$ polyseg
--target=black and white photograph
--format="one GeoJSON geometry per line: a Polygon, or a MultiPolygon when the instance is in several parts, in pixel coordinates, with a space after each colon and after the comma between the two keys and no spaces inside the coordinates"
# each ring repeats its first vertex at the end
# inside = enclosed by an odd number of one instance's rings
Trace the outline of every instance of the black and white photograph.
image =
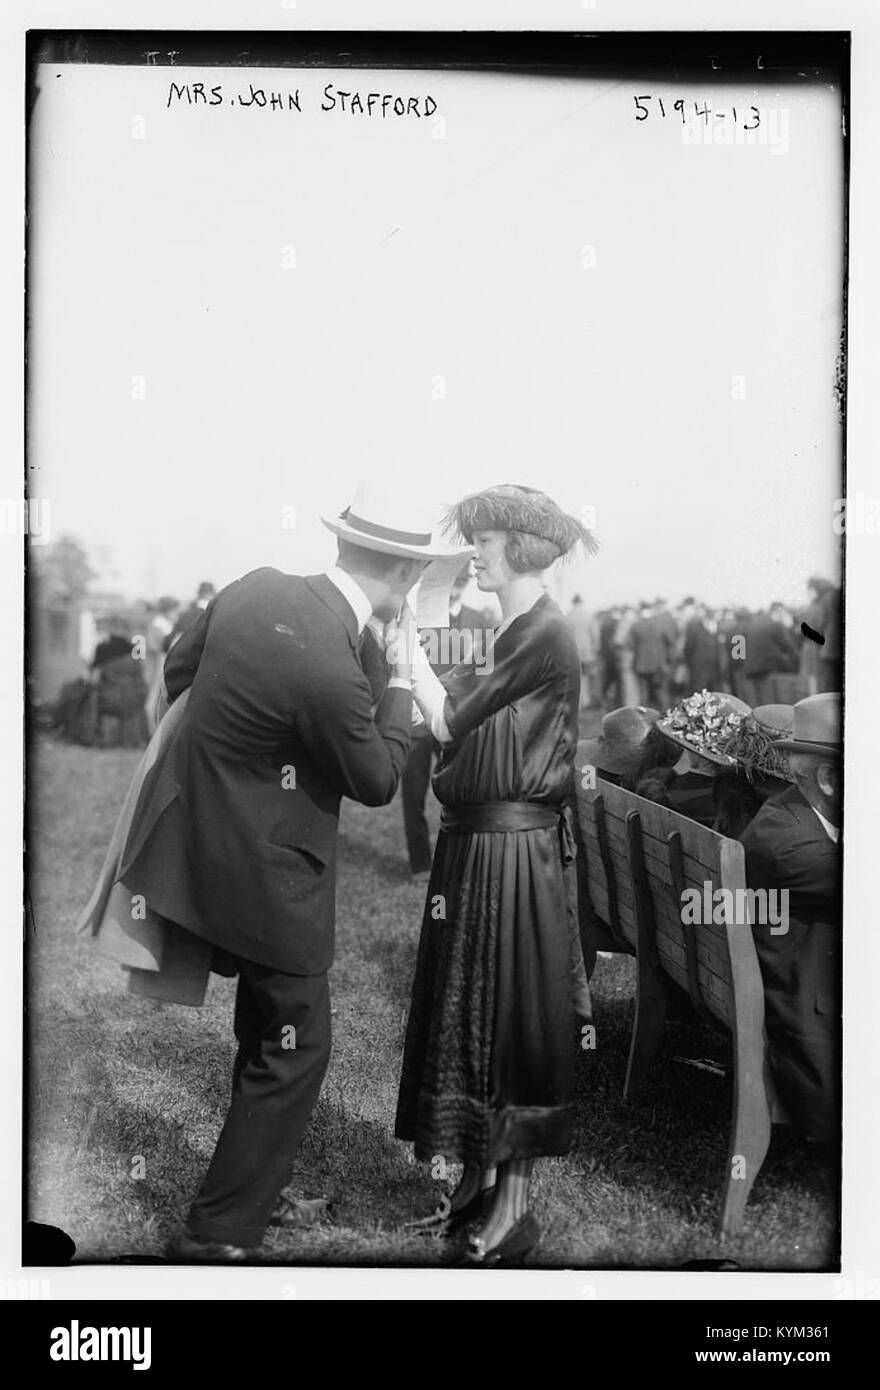
{"type": "Polygon", "coordinates": [[[850,465],[852,274],[872,248],[852,234],[852,207],[870,193],[854,170],[856,41],[844,20],[799,28],[788,5],[765,6],[767,26],[683,24],[641,5],[642,29],[615,25],[615,6],[582,5],[506,29],[403,25],[334,27],[284,4],[264,20],[153,29],[149,13],[102,25],[30,26],[24,55],[23,494],[5,502],[8,551],[18,530],[23,642],[23,765],[22,1266],[192,1281],[275,1270],[279,1297],[307,1296],[309,1276],[450,1277],[457,1298],[518,1296],[476,1289],[491,1269],[539,1280],[571,1270],[575,1298],[605,1298],[603,1276],[724,1280],[728,1299],[752,1276],[827,1277],[823,1298],[877,1298],[873,1267],[846,1261],[844,1154],[873,1121],[856,1029],[869,1027],[849,936],[874,930],[843,884],[877,812],[852,813],[850,796],[870,797],[877,751],[850,731],[850,700],[875,727],[876,671],[852,669],[871,604],[855,580],[880,536],[880,497],[850,465]]]}

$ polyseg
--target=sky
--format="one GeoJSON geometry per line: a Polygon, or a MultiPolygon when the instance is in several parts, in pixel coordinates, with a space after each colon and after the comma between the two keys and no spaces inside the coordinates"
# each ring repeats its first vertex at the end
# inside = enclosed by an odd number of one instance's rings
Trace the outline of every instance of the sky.
{"type": "Polygon", "coordinates": [[[803,602],[808,575],[839,573],[832,504],[842,491],[840,425],[833,389],[841,323],[843,173],[839,91],[825,84],[702,84],[448,72],[128,68],[42,65],[31,138],[29,462],[32,496],[50,504],[51,535],[74,534],[88,548],[101,585],[133,597],[190,596],[203,578],[221,585],[263,563],[306,574],[332,564],[335,543],[319,517],[341,511],[361,478],[379,473],[440,504],[495,482],[540,486],[598,532],[600,555],[559,568],[551,583],[562,598],[577,589],[591,606],[693,593],[711,603],[803,602]],[[338,91],[400,94],[431,115],[342,112],[338,91]],[[196,81],[221,93],[214,106],[185,99],[196,81]],[[763,112],[759,132],[744,142],[752,102],[763,112]],[[267,92],[267,105],[249,104],[251,83],[267,92]],[[713,119],[690,117],[710,101],[713,119]]]}

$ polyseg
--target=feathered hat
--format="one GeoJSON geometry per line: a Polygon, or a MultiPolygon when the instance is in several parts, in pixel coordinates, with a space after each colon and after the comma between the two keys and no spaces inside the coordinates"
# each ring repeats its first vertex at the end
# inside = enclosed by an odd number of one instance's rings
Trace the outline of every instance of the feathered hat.
{"type": "Polygon", "coordinates": [[[726,745],[725,751],[736,758],[739,766],[751,782],[761,778],[769,778],[789,783],[793,781],[787,755],[780,747],[779,741],[791,734],[793,709],[789,705],[769,704],[753,709],[750,716],[745,717],[726,745]]]}
{"type": "Polygon", "coordinates": [[[474,532],[485,530],[519,532],[537,536],[557,546],[560,556],[568,553],[580,542],[589,555],[598,551],[598,541],[591,530],[565,512],[543,491],[521,485],[503,484],[465,497],[450,510],[444,521],[444,530],[458,535],[468,544],[472,544],[474,532]]]}

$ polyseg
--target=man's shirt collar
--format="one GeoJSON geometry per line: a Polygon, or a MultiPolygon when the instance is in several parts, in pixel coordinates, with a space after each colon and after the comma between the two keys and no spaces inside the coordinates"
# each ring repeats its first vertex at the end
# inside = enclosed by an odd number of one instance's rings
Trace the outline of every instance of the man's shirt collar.
{"type": "Polygon", "coordinates": [[[839,827],[835,826],[829,821],[823,815],[815,806],[810,806],[814,813],[818,818],[830,840],[835,843],[838,843],[840,834],[839,827]]]}
{"type": "Polygon", "coordinates": [[[355,579],[346,572],[335,565],[325,572],[325,576],[337,589],[347,601],[353,611],[356,620],[359,637],[372,615],[372,605],[368,597],[355,579]]]}

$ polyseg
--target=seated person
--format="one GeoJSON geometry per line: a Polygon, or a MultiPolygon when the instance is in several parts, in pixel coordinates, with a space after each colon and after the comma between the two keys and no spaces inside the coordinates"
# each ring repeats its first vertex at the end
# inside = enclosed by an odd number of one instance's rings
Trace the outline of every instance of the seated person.
{"type": "MultiPolygon", "coordinates": [[[[660,712],[647,706],[625,706],[604,715],[599,736],[579,742],[577,761],[578,774],[582,776],[588,767],[594,767],[600,779],[664,804],[673,767],[682,758],[681,749],[661,734],[657,727],[660,712]]],[[[584,957],[591,974],[593,956],[609,944],[616,950],[619,946],[596,919],[591,906],[588,883],[584,877],[579,887],[584,957]]],[[[666,982],[668,1018],[678,1022],[692,1023],[699,1021],[687,993],[668,978],[666,982]]],[[[578,863],[583,866],[586,855],[580,855],[578,863]]]]}
{"type": "Polygon", "coordinates": [[[105,715],[116,718],[115,740],[118,745],[138,746],[146,741],[147,733],[144,711],[147,689],[143,673],[144,662],[134,656],[131,638],[123,633],[120,625],[111,623],[108,636],[98,644],[92,662],[92,676],[96,691],[95,724],[93,742],[104,742],[102,720],[105,715]]]}
{"type": "Polygon", "coordinates": [[[725,741],[749,713],[749,707],[734,697],[714,692],[703,692],[683,700],[659,720],[646,741],[641,762],[621,783],[624,787],[720,833],[735,837],[748,823],[760,805],[760,797],[740,771],[737,760],[722,750],[725,741]]]}
{"type": "Polygon", "coordinates": [[[810,697],[793,706],[793,734],[775,746],[787,752],[794,785],[768,800],[740,838],[745,850],[748,887],[789,891],[787,931],[772,934],[769,926],[755,924],[753,932],[764,985],[770,1066],[777,1092],[793,1125],[811,1141],[838,1144],[840,1135],[840,941],[842,916],[840,843],[841,777],[840,696],[834,692],[810,697]]]}
{"type": "Polygon", "coordinates": [[[89,743],[93,741],[91,733],[94,722],[93,706],[95,705],[96,693],[92,682],[83,676],[63,684],[53,710],[53,722],[63,738],[67,741],[89,743]]]}
{"type": "Polygon", "coordinates": [[[602,718],[600,732],[597,737],[582,740],[578,746],[576,763],[581,776],[587,768],[595,768],[600,778],[618,785],[640,765],[654,725],[660,715],[658,710],[643,706],[625,706],[609,712],[602,718]]]}

